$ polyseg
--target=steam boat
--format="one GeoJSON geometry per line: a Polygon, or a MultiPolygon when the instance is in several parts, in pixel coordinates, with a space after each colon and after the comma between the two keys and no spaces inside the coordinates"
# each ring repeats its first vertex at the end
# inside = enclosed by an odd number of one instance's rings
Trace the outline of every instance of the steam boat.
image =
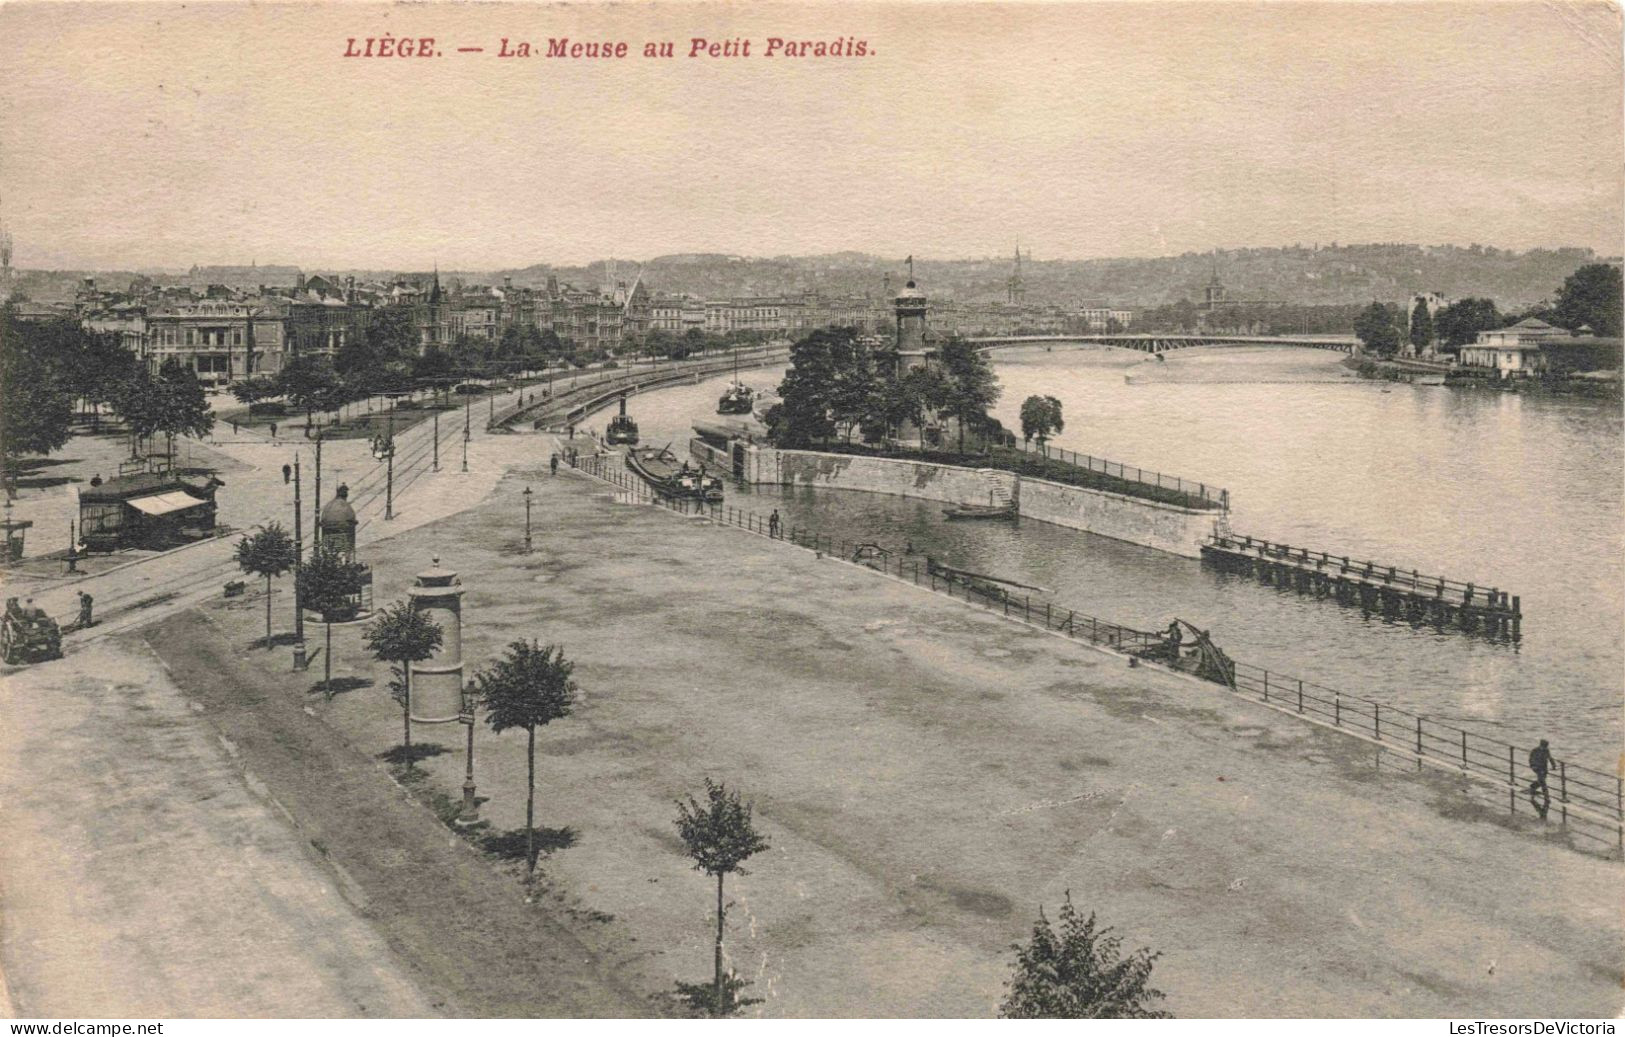
{"type": "Polygon", "coordinates": [[[755,391],[739,381],[738,354],[737,347],[734,351],[734,376],[718,403],[717,413],[727,415],[751,414],[755,400],[755,391]]]}
{"type": "Polygon", "coordinates": [[[620,409],[618,415],[612,418],[606,427],[605,440],[612,445],[636,445],[639,440],[639,432],[637,424],[626,412],[626,396],[620,398],[620,409]]]}

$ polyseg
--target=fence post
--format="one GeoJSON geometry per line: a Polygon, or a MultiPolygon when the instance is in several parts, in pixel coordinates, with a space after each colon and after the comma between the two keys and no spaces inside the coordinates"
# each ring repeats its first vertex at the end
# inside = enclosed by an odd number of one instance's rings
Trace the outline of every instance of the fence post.
{"type": "Polygon", "coordinates": [[[1046,629],[1051,629],[1051,604],[1046,601],[1045,606],[1045,621],[1046,629]]]}
{"type": "Polygon", "coordinates": [[[1340,692],[1334,691],[1334,726],[1340,726],[1341,719],[1341,705],[1340,692]]]}
{"type": "Polygon", "coordinates": [[[1381,741],[1380,722],[1380,703],[1373,703],[1374,727],[1374,733],[1377,741],[1381,741]]]}
{"type": "Polygon", "coordinates": [[[1566,765],[1565,761],[1558,761],[1560,784],[1561,818],[1561,823],[1566,827],[1567,819],[1567,809],[1568,799],[1566,779],[1566,765]]]}
{"type": "Polygon", "coordinates": [[[1421,716],[1418,716],[1416,726],[1416,749],[1418,757],[1418,769],[1420,770],[1422,765],[1423,747],[1423,720],[1421,716]]]}
{"type": "Polygon", "coordinates": [[[1301,679],[1297,679],[1297,708],[1299,713],[1302,714],[1304,710],[1303,703],[1303,683],[1301,679]]]}
{"type": "Polygon", "coordinates": [[[1269,700],[1269,673],[1266,668],[1263,672],[1263,701],[1267,703],[1269,700]]]}
{"type": "Polygon", "coordinates": [[[1467,732],[1463,730],[1460,732],[1462,767],[1465,774],[1469,770],[1467,737],[1467,732]]]}
{"type": "Polygon", "coordinates": [[[1515,747],[1508,744],[1508,763],[1509,769],[1508,773],[1509,787],[1509,810],[1512,814],[1516,814],[1516,798],[1515,747]]]}
{"type": "Polygon", "coordinates": [[[918,565],[918,561],[911,562],[912,576],[912,580],[917,586],[919,572],[918,565]]]}

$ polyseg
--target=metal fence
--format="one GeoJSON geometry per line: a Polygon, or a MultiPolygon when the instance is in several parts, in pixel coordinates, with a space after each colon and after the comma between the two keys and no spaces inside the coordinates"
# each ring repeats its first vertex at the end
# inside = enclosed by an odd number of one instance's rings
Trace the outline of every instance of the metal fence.
{"type": "Polygon", "coordinates": [[[1047,459],[1061,461],[1081,469],[1126,482],[1177,492],[1212,507],[1229,509],[1228,491],[1222,487],[1083,454],[1061,448],[1018,440],[1018,447],[1025,452],[1037,454],[1047,459]]]}
{"type": "MultiPolygon", "coordinates": [[[[1466,780],[1462,791],[1482,802],[1505,806],[1509,814],[1555,820],[1577,848],[1625,857],[1625,777],[1554,757],[1542,783],[1529,763],[1529,750],[1378,701],[1242,662],[1235,662],[1235,694],[1366,741],[1417,765],[1458,774],[1466,780]]],[[[798,526],[781,525],[775,533],[769,518],[733,505],[664,498],[625,467],[620,454],[567,457],[578,469],[614,485],[634,500],[711,520],[867,567],[1079,641],[1124,651],[1162,645],[1162,633],[1137,630],[1050,601],[977,586],[941,576],[918,554],[901,553],[798,526]]]]}

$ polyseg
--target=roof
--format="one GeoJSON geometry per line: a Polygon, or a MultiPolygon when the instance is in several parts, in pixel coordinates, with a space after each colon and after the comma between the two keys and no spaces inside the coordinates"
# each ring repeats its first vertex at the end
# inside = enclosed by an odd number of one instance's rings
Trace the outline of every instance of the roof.
{"type": "Polygon", "coordinates": [[[122,501],[174,491],[198,493],[207,493],[211,483],[224,485],[213,479],[194,483],[166,473],[140,473],[106,480],[100,486],[83,488],[80,492],[81,501],[103,502],[122,501]]]}
{"type": "Polygon", "coordinates": [[[1508,327],[1494,330],[1511,330],[1515,329],[1532,330],[1550,330],[1554,331],[1562,330],[1538,318],[1528,317],[1508,327]]]}

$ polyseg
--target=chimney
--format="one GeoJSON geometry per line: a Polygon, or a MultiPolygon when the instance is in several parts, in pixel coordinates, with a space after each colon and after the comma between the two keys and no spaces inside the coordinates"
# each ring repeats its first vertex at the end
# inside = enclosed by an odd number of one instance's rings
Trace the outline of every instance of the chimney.
{"type": "Polygon", "coordinates": [[[512,285],[512,277],[506,274],[503,279],[504,287],[506,289],[511,289],[512,285]]]}
{"type": "Polygon", "coordinates": [[[295,289],[297,292],[304,293],[306,286],[306,278],[301,270],[297,275],[295,289]]]}
{"type": "Polygon", "coordinates": [[[353,305],[355,301],[355,277],[352,275],[346,277],[346,302],[353,305]]]}

